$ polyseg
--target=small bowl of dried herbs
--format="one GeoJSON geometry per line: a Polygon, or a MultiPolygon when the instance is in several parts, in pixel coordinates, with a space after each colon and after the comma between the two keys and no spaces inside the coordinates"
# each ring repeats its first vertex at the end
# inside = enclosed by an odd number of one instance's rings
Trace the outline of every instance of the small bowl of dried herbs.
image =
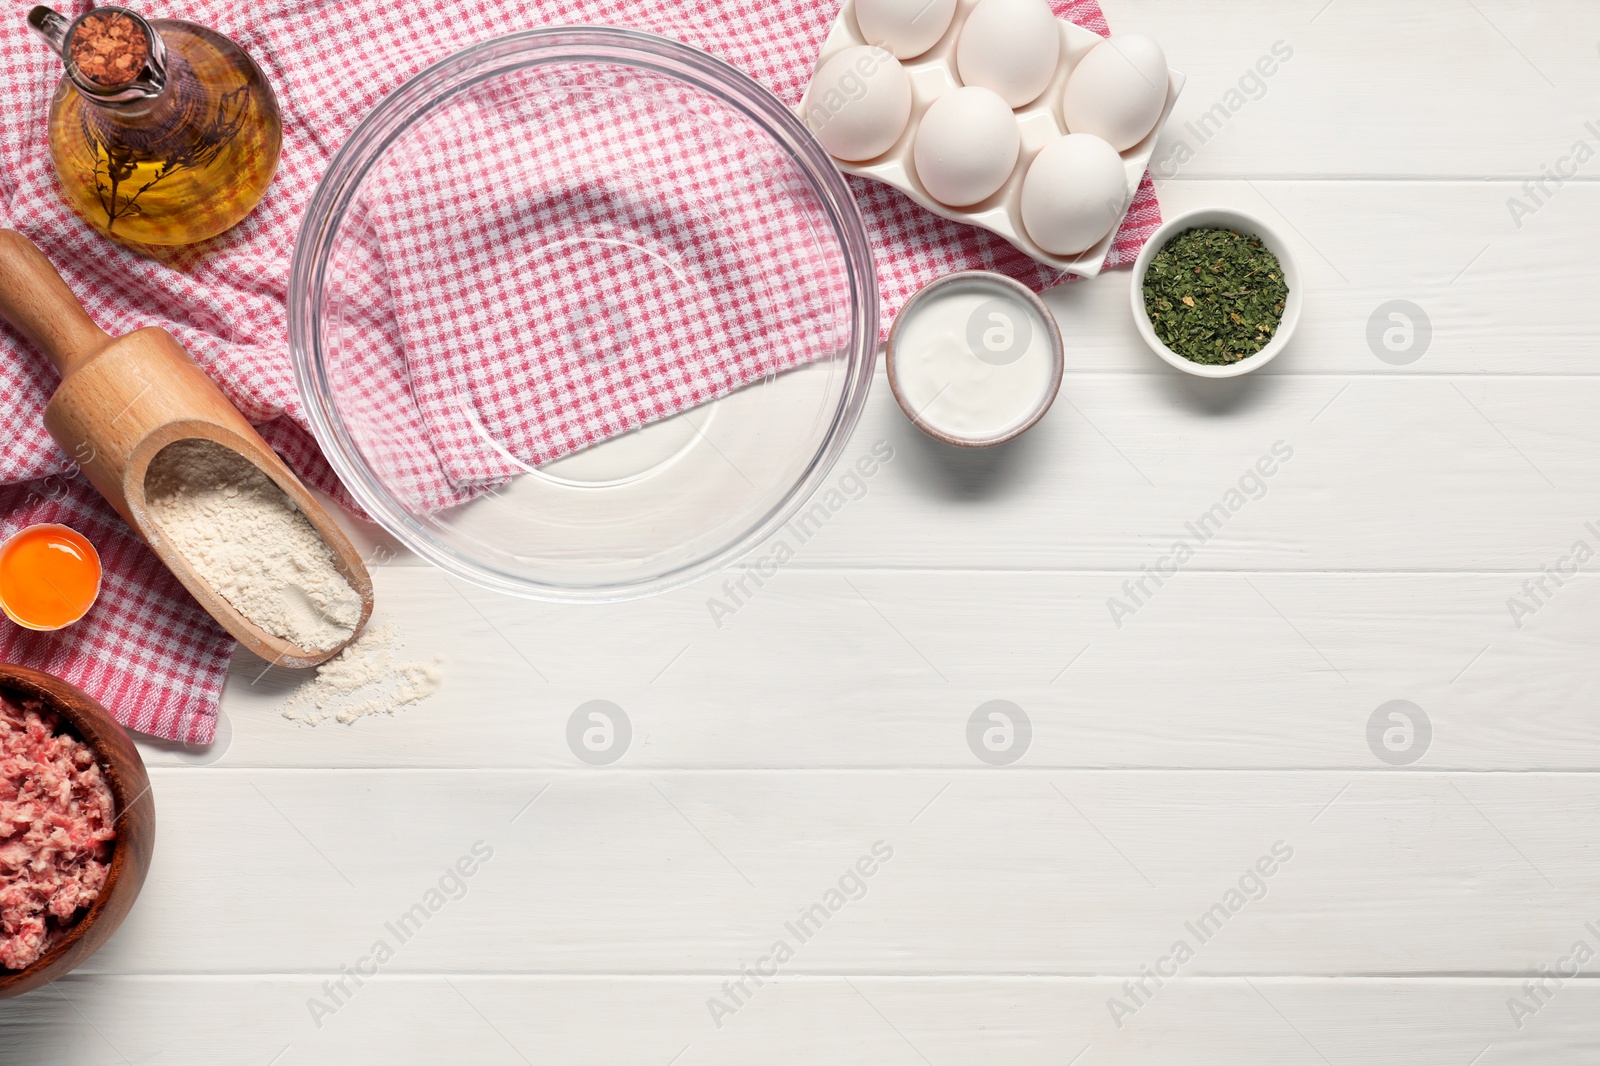
{"type": "Polygon", "coordinates": [[[1299,319],[1303,298],[1300,273],[1285,241],[1262,221],[1237,210],[1215,208],[1192,211],[1167,221],[1150,237],[1135,263],[1131,295],[1133,317],[1140,334],[1155,353],[1179,370],[1202,377],[1223,378],[1248,373],[1266,364],[1285,348],[1299,319]]]}

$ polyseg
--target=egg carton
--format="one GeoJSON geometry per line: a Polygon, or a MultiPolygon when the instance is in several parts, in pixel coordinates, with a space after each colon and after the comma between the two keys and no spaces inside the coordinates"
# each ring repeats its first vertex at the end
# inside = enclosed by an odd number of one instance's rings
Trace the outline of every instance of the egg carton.
{"type": "MultiPolygon", "coordinates": [[[[1165,102],[1155,126],[1144,139],[1120,154],[1126,175],[1126,196],[1115,227],[1098,243],[1076,256],[1064,257],[1047,252],[1028,237],[1021,218],[1021,187],[1029,165],[1045,146],[1068,132],[1060,106],[1065,85],[1076,64],[1103,38],[1095,32],[1059,18],[1055,20],[1062,39],[1061,60],[1047,87],[1033,103],[1015,110],[1021,145],[1016,166],[1000,190],[985,200],[966,208],[948,207],[929,195],[918,180],[912,160],[913,138],[923,115],[934,101],[962,85],[956,70],[955,50],[960,31],[979,0],[959,0],[949,29],[932,48],[915,58],[901,61],[912,86],[912,111],[904,133],[888,151],[873,159],[860,162],[833,160],[842,171],[876,180],[895,188],[934,214],[991,231],[1040,263],[1083,277],[1095,277],[1102,269],[1130,204],[1148,167],[1155,146],[1187,78],[1171,68],[1165,102]]],[[[869,43],[858,29],[854,0],[845,0],[814,64],[813,72],[840,50],[869,43]]],[[[808,112],[810,88],[796,109],[803,118],[808,112]]]]}

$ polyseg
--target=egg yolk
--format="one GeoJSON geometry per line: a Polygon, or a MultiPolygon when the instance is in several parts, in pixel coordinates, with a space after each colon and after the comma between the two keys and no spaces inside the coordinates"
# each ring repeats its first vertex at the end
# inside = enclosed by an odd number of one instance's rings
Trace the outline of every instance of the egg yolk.
{"type": "Polygon", "coordinates": [[[88,610],[98,595],[102,569],[96,549],[80,534],[65,526],[49,524],[26,527],[0,547],[0,606],[12,620],[25,627],[38,630],[55,630],[79,620],[88,610]]]}

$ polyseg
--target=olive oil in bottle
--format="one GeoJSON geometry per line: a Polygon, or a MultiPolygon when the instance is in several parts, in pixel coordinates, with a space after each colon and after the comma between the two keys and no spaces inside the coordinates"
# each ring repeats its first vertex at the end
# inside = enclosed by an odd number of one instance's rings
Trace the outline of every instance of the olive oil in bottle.
{"type": "Polygon", "coordinates": [[[104,233],[134,243],[181,246],[218,235],[241,221],[258,203],[272,180],[280,156],[281,120],[274,94],[256,63],[231,40],[202,26],[175,20],[148,20],[122,7],[99,7],[72,21],[45,7],[34,7],[28,17],[30,27],[60,55],[66,65],[49,110],[49,146],[65,199],[85,220],[104,233]]]}

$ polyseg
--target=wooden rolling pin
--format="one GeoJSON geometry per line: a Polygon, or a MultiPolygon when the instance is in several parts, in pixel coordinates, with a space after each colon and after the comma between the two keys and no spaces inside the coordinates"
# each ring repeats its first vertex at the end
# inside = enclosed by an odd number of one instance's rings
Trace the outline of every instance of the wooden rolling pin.
{"type": "Polygon", "coordinates": [[[0,228],[0,313],[55,363],[63,379],[43,414],[46,428],[98,490],[140,534],[185,587],[226,630],[262,658],[286,666],[311,667],[330,658],[358,636],[372,614],[373,588],[366,566],[344,532],[175,339],[162,328],[147,327],[113,340],[93,321],[42,252],[21,234],[0,228]],[[270,477],[303,512],[332,551],[338,570],[362,599],[362,611],[352,636],[331,649],[301,648],[253,623],[211,587],[161,533],[146,511],[145,480],[150,461],[168,444],[185,439],[209,439],[233,451],[270,477]]]}

